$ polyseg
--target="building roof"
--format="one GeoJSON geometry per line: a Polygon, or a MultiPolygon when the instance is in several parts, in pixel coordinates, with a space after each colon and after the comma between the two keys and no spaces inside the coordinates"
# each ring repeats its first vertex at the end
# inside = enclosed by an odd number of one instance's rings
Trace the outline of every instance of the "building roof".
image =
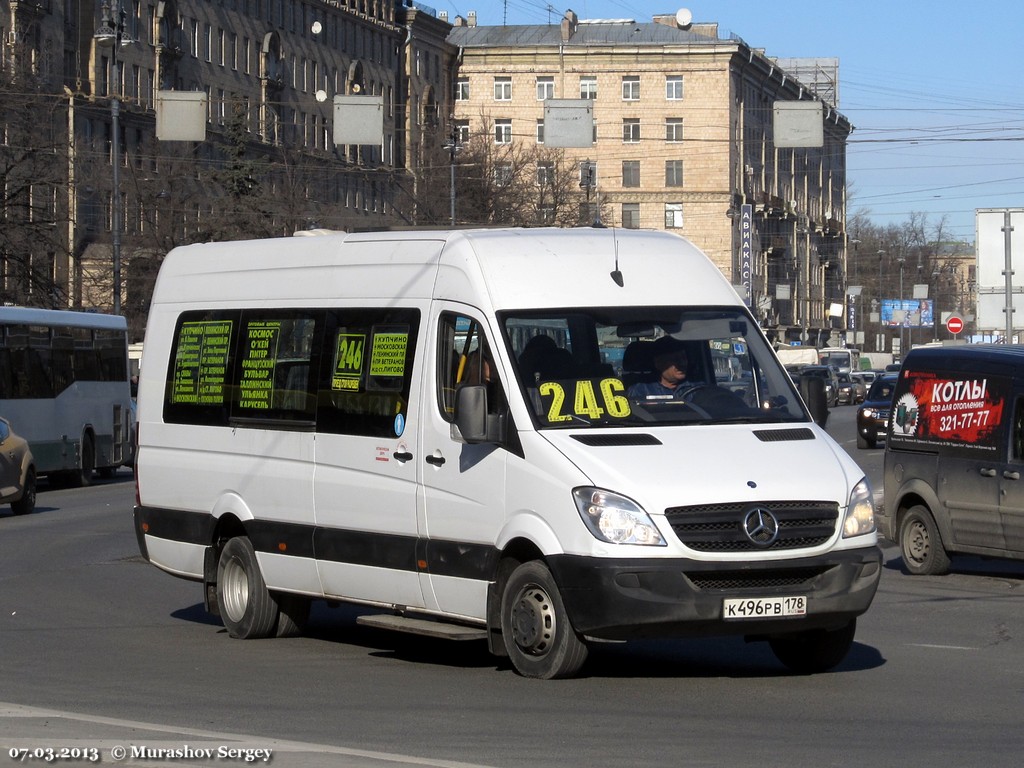
{"type": "Polygon", "coordinates": [[[561,25],[463,26],[455,26],[448,35],[448,42],[459,47],[557,46],[628,45],[705,44],[720,43],[718,38],[702,34],[707,28],[686,30],[652,22],[642,23],[627,19],[615,20],[581,20],[567,42],[563,43],[561,25]]]}

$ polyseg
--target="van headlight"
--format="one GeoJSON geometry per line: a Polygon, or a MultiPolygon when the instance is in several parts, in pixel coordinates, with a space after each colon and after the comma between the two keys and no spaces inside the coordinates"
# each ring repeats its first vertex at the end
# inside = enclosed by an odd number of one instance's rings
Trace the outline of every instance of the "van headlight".
{"type": "Polygon", "coordinates": [[[843,526],[843,538],[847,538],[872,533],[875,529],[873,494],[866,478],[856,485],[851,494],[843,526]]]}
{"type": "Polygon", "coordinates": [[[573,489],[574,500],[584,522],[595,537],[601,540],[616,544],[626,544],[666,546],[665,541],[647,513],[631,499],[616,493],[591,487],[573,489]]]}

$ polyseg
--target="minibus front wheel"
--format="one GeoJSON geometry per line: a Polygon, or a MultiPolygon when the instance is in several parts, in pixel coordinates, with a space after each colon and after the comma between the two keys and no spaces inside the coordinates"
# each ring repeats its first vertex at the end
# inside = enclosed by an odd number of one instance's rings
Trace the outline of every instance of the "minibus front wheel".
{"type": "Polygon", "coordinates": [[[238,536],[231,539],[224,545],[218,561],[217,576],[217,598],[222,620],[231,637],[242,639],[264,638],[273,635],[276,629],[279,615],[279,607],[270,594],[260,571],[253,546],[246,536],[238,536]]]}
{"type": "Polygon", "coordinates": [[[510,575],[502,592],[501,611],[501,628],[506,650],[516,671],[524,677],[547,679],[570,677],[577,673],[586,659],[588,651],[586,644],[578,637],[570,622],[553,576],[547,566],[538,560],[520,564],[510,575]]]}

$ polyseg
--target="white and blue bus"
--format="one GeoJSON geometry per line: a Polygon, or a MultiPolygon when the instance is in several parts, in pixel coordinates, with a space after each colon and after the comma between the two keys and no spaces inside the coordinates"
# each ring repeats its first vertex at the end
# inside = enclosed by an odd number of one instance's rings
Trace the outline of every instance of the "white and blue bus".
{"type": "Polygon", "coordinates": [[[19,307],[0,307],[0,412],[29,443],[40,473],[73,484],[90,484],[94,470],[107,477],[131,459],[131,396],[128,372],[127,329],[125,317],[79,312],[19,307]]]}

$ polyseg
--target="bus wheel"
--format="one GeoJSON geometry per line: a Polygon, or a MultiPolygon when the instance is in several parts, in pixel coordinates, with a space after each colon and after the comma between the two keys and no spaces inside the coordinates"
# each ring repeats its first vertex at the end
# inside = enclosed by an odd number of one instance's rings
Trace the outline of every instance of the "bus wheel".
{"type": "Polygon", "coordinates": [[[231,637],[242,639],[256,639],[271,636],[275,633],[278,621],[279,609],[269,592],[260,571],[253,546],[247,537],[240,536],[231,539],[226,543],[219,558],[217,574],[217,597],[223,622],[231,637]]]}
{"type": "Polygon", "coordinates": [[[776,657],[790,670],[799,674],[810,674],[828,671],[839,664],[847,655],[854,639],[856,628],[856,619],[851,619],[847,625],[835,631],[819,629],[778,636],[770,639],[769,644],[776,657]]]}
{"type": "Polygon", "coordinates": [[[93,442],[91,436],[87,436],[83,437],[81,449],[81,463],[79,471],[74,474],[74,484],[80,487],[86,487],[91,485],[92,481],[95,459],[95,454],[93,442]]]}
{"type": "Polygon", "coordinates": [[[911,508],[902,519],[899,534],[899,541],[904,564],[910,574],[917,575],[943,575],[949,571],[951,561],[943,545],[936,525],[929,511],[924,506],[918,505],[911,508]]]}
{"type": "Polygon", "coordinates": [[[512,572],[503,590],[501,608],[501,628],[505,646],[515,670],[524,677],[547,679],[569,677],[578,672],[586,659],[588,651],[586,644],[577,636],[569,620],[553,577],[546,565],[536,560],[521,565],[512,572]]]}
{"type": "Polygon", "coordinates": [[[27,471],[21,499],[11,503],[12,512],[16,515],[23,515],[30,514],[34,511],[36,503],[36,480],[35,471],[31,468],[27,471]]]}

